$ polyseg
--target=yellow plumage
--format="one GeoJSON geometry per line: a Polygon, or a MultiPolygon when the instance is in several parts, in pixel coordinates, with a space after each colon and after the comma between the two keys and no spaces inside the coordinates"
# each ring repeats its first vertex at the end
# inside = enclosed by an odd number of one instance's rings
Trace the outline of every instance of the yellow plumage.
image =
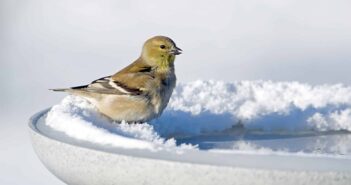
{"type": "Polygon", "coordinates": [[[104,77],[94,81],[88,85],[81,86],[64,89],[52,89],[55,91],[65,91],[74,95],[80,96],[85,98],[95,105],[101,113],[116,121],[120,121],[124,120],[128,122],[145,122],[159,116],[167,105],[176,83],[176,78],[174,68],[174,64],[175,56],[182,52],[170,38],[162,36],[157,36],[148,40],[144,43],[141,55],[138,59],[128,66],[111,76],[104,77]]]}

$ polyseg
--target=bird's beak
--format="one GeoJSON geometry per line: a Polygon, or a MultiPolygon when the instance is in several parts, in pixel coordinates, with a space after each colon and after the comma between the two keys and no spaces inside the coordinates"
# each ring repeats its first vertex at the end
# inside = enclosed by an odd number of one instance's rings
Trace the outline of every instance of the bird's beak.
{"type": "Polygon", "coordinates": [[[170,52],[171,54],[178,55],[182,53],[182,50],[179,48],[175,46],[170,52]]]}

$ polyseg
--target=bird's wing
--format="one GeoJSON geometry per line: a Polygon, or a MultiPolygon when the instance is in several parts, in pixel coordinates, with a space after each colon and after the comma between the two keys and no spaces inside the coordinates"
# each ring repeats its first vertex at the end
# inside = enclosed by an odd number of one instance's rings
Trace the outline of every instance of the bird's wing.
{"type": "Polygon", "coordinates": [[[127,95],[138,95],[142,94],[142,90],[138,88],[135,88],[129,87],[125,84],[112,79],[110,75],[105,77],[101,78],[94,81],[87,85],[82,86],[72,87],[69,89],[74,90],[83,91],[95,93],[104,94],[108,94],[127,95]]]}
{"type": "Polygon", "coordinates": [[[146,92],[149,90],[149,87],[152,87],[154,82],[158,80],[156,79],[155,78],[154,69],[150,66],[146,64],[141,60],[139,59],[129,66],[128,66],[122,70],[111,76],[111,79],[118,82],[122,84],[127,84],[127,87],[133,89],[138,89],[143,91],[146,92]]]}
{"type": "Polygon", "coordinates": [[[96,80],[87,85],[73,87],[66,89],[51,89],[57,91],[80,91],[96,93],[103,94],[131,95],[140,95],[144,93],[148,93],[149,87],[151,87],[155,84],[151,84],[156,81],[155,78],[152,67],[147,65],[140,58],[133,63],[115,74],[111,76],[107,76],[96,80]]]}

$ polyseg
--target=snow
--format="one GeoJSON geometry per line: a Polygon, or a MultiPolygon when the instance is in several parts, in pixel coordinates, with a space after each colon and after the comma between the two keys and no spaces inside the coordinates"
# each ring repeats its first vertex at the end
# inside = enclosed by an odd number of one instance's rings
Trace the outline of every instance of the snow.
{"type": "Polygon", "coordinates": [[[175,148],[176,144],[174,139],[170,139],[166,140],[162,138],[154,131],[152,126],[148,124],[137,124],[131,125],[125,122],[119,124],[110,122],[110,120],[104,117],[96,110],[94,106],[84,99],[76,96],[67,96],[60,104],[52,107],[46,118],[45,123],[56,130],[63,132],[69,136],[81,140],[90,141],[98,144],[122,147],[127,148],[145,149],[156,150],[162,146],[164,148],[175,148]]]}
{"type": "Polygon", "coordinates": [[[348,143],[351,139],[348,133],[351,129],[351,87],[340,84],[330,85],[319,85],[313,86],[296,82],[248,81],[240,81],[231,83],[219,81],[196,81],[182,84],[178,84],[166,109],[160,118],[144,124],[113,123],[98,113],[93,105],[86,100],[75,96],[67,96],[60,104],[53,106],[46,116],[45,124],[51,128],[76,139],[98,144],[116,147],[139,149],[147,149],[152,151],[167,150],[174,150],[181,154],[184,150],[209,149],[216,152],[225,149],[235,152],[270,154],[274,153],[279,154],[290,152],[303,153],[342,155],[351,156],[351,147],[348,143]],[[240,138],[242,133],[248,138],[266,138],[265,141],[240,138]],[[273,140],[278,139],[286,139],[284,145],[273,140]],[[316,137],[294,137],[299,135],[316,137]],[[216,134],[218,139],[213,139],[216,134]],[[326,136],[322,133],[331,134],[326,136]],[[302,143],[301,146],[295,143],[302,143]],[[212,137],[212,142],[208,141],[212,137]]]}
{"type": "MultiPolygon", "coordinates": [[[[250,81],[243,81],[228,83],[217,81],[194,81],[196,82],[178,85],[168,106],[168,111],[172,112],[177,111],[188,113],[193,117],[202,117],[205,115],[217,116],[216,121],[219,117],[224,120],[214,122],[212,119],[210,123],[197,125],[199,131],[213,130],[213,128],[223,130],[239,123],[244,125],[246,129],[258,129],[273,132],[277,131],[292,132],[311,130],[320,131],[329,131],[346,130],[351,131],[351,87],[340,84],[330,85],[319,85],[313,86],[306,84],[295,82],[250,81]]],[[[166,115],[170,115],[166,111],[166,115]]]]}

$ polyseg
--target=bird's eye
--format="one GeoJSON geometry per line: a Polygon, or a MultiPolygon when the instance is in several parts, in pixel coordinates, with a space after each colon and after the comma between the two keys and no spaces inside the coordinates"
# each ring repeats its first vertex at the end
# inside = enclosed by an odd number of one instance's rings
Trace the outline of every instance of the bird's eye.
{"type": "Polygon", "coordinates": [[[162,49],[165,49],[167,47],[164,45],[160,45],[161,50],[162,49]]]}

